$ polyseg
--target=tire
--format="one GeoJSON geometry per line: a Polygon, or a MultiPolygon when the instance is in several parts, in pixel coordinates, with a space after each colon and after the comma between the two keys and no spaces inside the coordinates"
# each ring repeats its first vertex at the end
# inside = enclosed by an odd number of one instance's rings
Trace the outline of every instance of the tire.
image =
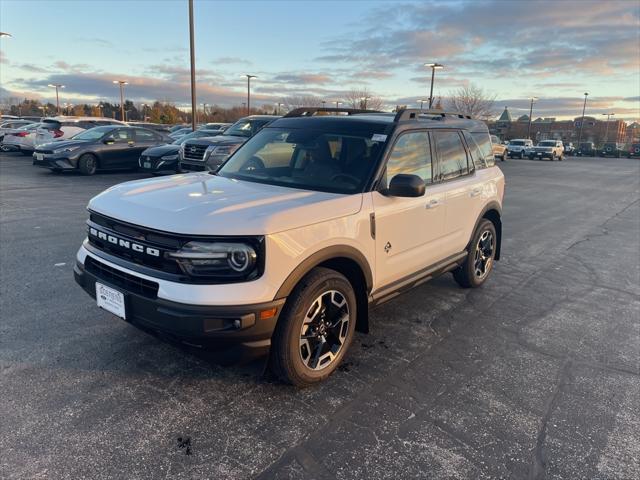
{"type": "Polygon", "coordinates": [[[489,277],[493,267],[496,248],[497,237],[495,228],[492,222],[487,219],[483,219],[478,226],[469,245],[469,251],[467,257],[462,265],[453,271],[453,275],[456,282],[463,288],[476,288],[481,286],[489,277]],[[484,263],[480,258],[476,258],[476,252],[480,252],[484,259],[484,263]],[[479,269],[483,269],[482,275],[477,273],[479,269]],[[481,264],[476,265],[479,261],[481,264]],[[486,243],[489,239],[489,244],[486,243]]]}
{"type": "Polygon", "coordinates": [[[25,156],[30,156],[34,153],[31,151],[20,150],[20,153],[25,156]]]}
{"type": "Polygon", "coordinates": [[[524,150],[521,150],[520,153],[520,158],[523,159],[525,158],[525,154],[524,150]]]}
{"type": "Polygon", "coordinates": [[[299,387],[309,386],[324,380],[337,368],[353,340],[357,314],[355,293],[349,281],[341,274],[331,269],[316,267],[301,280],[288,298],[273,335],[270,356],[270,369],[283,381],[299,387]],[[325,312],[327,316],[336,318],[325,319],[325,312]],[[333,323],[334,327],[327,327],[333,323]],[[333,351],[332,355],[327,354],[333,351]]]}
{"type": "Polygon", "coordinates": [[[505,161],[507,157],[507,153],[505,152],[504,152],[501,157],[501,161],[503,162],[505,161]]]}
{"type": "Polygon", "coordinates": [[[559,161],[563,161],[564,157],[564,156],[562,153],[558,158],[559,161]]]}
{"type": "Polygon", "coordinates": [[[80,158],[78,162],[78,167],[80,171],[83,175],[92,175],[96,173],[97,167],[97,160],[95,156],[91,154],[83,154],[80,158]]]}

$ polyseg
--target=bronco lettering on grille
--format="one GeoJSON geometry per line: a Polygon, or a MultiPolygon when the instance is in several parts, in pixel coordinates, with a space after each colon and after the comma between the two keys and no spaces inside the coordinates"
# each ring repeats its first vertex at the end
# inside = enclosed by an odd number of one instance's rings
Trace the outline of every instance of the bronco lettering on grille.
{"type": "Polygon", "coordinates": [[[144,253],[151,256],[159,257],[161,252],[157,249],[149,247],[120,238],[110,234],[108,234],[93,227],[89,227],[89,234],[97,238],[108,242],[114,245],[140,253],[144,253]]]}

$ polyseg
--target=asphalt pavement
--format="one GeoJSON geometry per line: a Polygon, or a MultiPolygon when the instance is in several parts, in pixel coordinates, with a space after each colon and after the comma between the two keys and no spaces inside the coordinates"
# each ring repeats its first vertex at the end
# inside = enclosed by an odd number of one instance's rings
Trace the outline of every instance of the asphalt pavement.
{"type": "Polygon", "coordinates": [[[87,200],[110,185],[142,176],[129,172],[93,175],[55,174],[31,166],[29,157],[0,153],[0,478],[100,479],[104,478],[317,479],[454,479],[508,478],[525,479],[640,479],[640,160],[569,158],[562,162],[511,160],[499,164],[506,176],[503,254],[486,286],[476,290],[461,290],[447,274],[372,311],[370,335],[359,334],[339,371],[321,385],[300,391],[262,375],[259,364],[231,367],[216,366],[208,357],[159,340],[102,311],[72,280],[76,249],[84,238],[87,200]]]}

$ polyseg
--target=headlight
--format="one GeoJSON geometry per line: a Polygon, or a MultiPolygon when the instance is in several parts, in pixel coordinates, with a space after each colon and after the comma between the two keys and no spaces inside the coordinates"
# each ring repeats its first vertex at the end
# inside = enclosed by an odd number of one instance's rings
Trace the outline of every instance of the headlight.
{"type": "Polygon", "coordinates": [[[204,160],[212,156],[221,157],[225,159],[237,150],[242,144],[233,144],[235,145],[212,146],[208,147],[205,153],[204,160]]]}
{"type": "Polygon", "coordinates": [[[79,146],[69,146],[71,147],[67,147],[54,150],[53,151],[54,154],[59,154],[64,153],[71,152],[81,147],[79,146]]]}
{"type": "Polygon", "coordinates": [[[254,247],[246,243],[217,242],[213,243],[194,241],[186,244],[178,251],[168,255],[176,259],[184,271],[191,276],[204,277],[246,278],[252,275],[256,270],[258,256],[254,247]]]}
{"type": "Polygon", "coordinates": [[[170,155],[162,156],[161,159],[166,161],[177,160],[178,158],[178,154],[174,154],[170,155]]]}

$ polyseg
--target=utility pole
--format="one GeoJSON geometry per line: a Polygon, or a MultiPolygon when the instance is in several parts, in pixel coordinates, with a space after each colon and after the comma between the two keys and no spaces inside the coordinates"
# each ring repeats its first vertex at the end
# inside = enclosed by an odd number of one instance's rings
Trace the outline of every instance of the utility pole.
{"type": "Polygon", "coordinates": [[[435,75],[435,70],[438,69],[443,69],[444,65],[437,63],[428,63],[423,65],[432,69],[429,100],[429,110],[433,109],[432,108],[433,100],[433,94],[435,75]]]}
{"type": "Polygon", "coordinates": [[[196,130],[197,118],[196,88],[195,77],[195,58],[194,35],[193,6],[193,0],[189,0],[188,4],[189,16],[190,47],[190,60],[191,92],[192,114],[192,128],[194,132],[196,130]]]}
{"type": "Polygon", "coordinates": [[[255,75],[246,74],[243,76],[246,76],[247,80],[247,103],[246,101],[247,107],[247,115],[250,115],[250,82],[252,78],[257,78],[257,76],[255,75]]]}
{"type": "Polygon", "coordinates": [[[579,132],[578,143],[577,147],[578,149],[581,142],[583,128],[585,115],[586,104],[588,95],[589,95],[587,91],[584,94],[584,99],[582,115],[579,132]]]}
{"type": "Polygon", "coordinates": [[[532,111],[533,105],[537,99],[537,97],[531,97],[530,100],[530,113],[529,118],[528,129],[527,138],[530,139],[531,139],[531,131],[532,115],[532,111]]]}
{"type": "Polygon", "coordinates": [[[124,85],[127,85],[128,83],[127,81],[119,80],[115,80],[111,83],[118,84],[119,84],[120,92],[120,103],[121,117],[121,121],[125,121],[124,100],[124,95],[123,91],[124,89],[124,85]]]}
{"type": "Polygon", "coordinates": [[[56,98],[57,114],[60,115],[59,95],[59,89],[61,88],[65,88],[65,85],[59,84],[50,84],[47,86],[55,88],[56,92],[56,98]]]}

